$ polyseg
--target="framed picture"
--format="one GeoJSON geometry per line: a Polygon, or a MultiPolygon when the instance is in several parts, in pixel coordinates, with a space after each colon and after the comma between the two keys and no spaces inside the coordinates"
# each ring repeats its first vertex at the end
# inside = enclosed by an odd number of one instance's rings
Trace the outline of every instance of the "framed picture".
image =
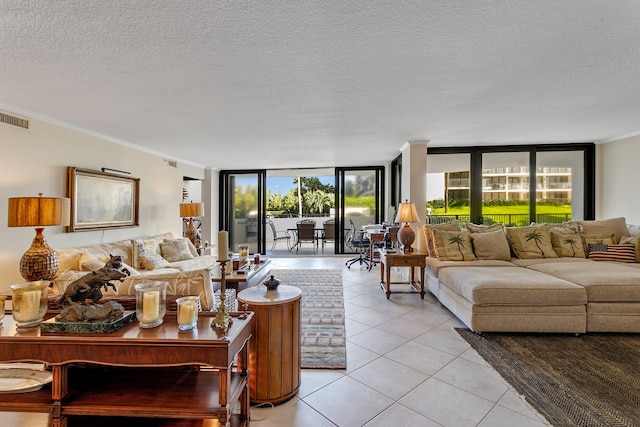
{"type": "Polygon", "coordinates": [[[139,178],[135,178],[98,171],[68,167],[68,186],[67,195],[71,200],[71,217],[70,224],[67,228],[68,232],[108,229],[114,228],[133,227],[139,225],[139,178]]]}

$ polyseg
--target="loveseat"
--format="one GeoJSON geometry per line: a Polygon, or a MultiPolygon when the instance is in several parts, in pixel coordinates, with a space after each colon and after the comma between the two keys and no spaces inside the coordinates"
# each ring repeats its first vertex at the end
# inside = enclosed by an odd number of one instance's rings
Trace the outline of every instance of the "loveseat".
{"type": "Polygon", "coordinates": [[[214,290],[212,282],[212,270],[215,260],[211,255],[199,256],[196,249],[188,239],[175,237],[171,232],[147,237],[119,241],[111,243],[56,250],[59,260],[59,268],[53,283],[53,292],[62,294],[68,285],[83,275],[101,268],[112,254],[122,256],[124,267],[130,274],[120,283],[116,282],[117,292],[110,289],[104,292],[105,296],[114,295],[135,295],[135,284],[147,281],[168,281],[167,296],[181,296],[190,295],[199,296],[202,310],[208,311],[214,308],[214,290]]]}
{"type": "Polygon", "coordinates": [[[624,217],[598,221],[571,221],[561,224],[534,224],[528,227],[505,227],[499,223],[489,226],[454,223],[424,226],[425,245],[428,253],[425,284],[434,296],[472,330],[478,332],[545,332],[568,333],[603,332],[640,332],[640,230],[635,226],[628,226],[624,217]]]}

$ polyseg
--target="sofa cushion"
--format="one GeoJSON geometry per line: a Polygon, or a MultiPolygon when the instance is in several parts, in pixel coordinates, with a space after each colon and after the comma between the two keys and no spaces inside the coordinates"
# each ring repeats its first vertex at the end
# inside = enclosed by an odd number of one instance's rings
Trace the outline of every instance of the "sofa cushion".
{"type": "Polygon", "coordinates": [[[490,268],[480,267],[443,268],[438,275],[442,285],[449,288],[474,304],[485,305],[515,304],[524,305],[578,305],[587,303],[587,296],[584,288],[568,281],[535,271],[520,267],[496,267],[490,268]]]}
{"type": "Polygon", "coordinates": [[[458,261],[467,261],[477,259],[473,251],[470,235],[469,231],[449,231],[438,229],[432,230],[433,242],[435,249],[436,257],[441,260],[458,261]]]}
{"type": "Polygon", "coordinates": [[[438,224],[430,224],[423,227],[425,239],[429,256],[433,257],[437,257],[434,244],[433,239],[432,231],[436,229],[440,230],[457,231],[461,231],[462,229],[461,224],[458,220],[454,220],[446,223],[438,224]]]}
{"type": "Polygon", "coordinates": [[[436,258],[426,257],[426,266],[427,272],[430,272],[436,278],[441,269],[451,267],[493,267],[497,266],[502,267],[516,267],[516,265],[511,262],[502,260],[484,260],[462,261],[444,261],[436,258]]]}
{"type": "Polygon", "coordinates": [[[503,224],[499,223],[491,224],[492,225],[475,224],[469,222],[465,223],[465,227],[469,232],[474,233],[482,233],[491,232],[499,230],[504,232],[505,228],[503,224]]]}
{"type": "Polygon", "coordinates": [[[595,262],[586,260],[590,265],[572,262],[542,263],[527,267],[582,286],[586,289],[589,302],[640,302],[640,274],[637,269],[628,267],[629,264],[606,262],[595,262]]]}
{"type": "Polygon", "coordinates": [[[614,234],[614,243],[618,243],[620,237],[628,235],[628,228],[624,217],[619,217],[617,218],[613,218],[602,220],[590,220],[576,221],[581,227],[581,232],[584,234],[614,234]]]}
{"type": "Polygon", "coordinates": [[[133,239],[132,242],[133,249],[132,254],[133,260],[132,265],[136,268],[143,268],[141,261],[141,256],[145,254],[152,254],[156,253],[156,243],[155,239],[151,238],[144,238],[142,239],[133,239]]]}
{"type": "Polygon", "coordinates": [[[160,243],[161,254],[167,261],[172,262],[186,260],[194,258],[194,257],[189,248],[187,243],[188,239],[184,238],[179,239],[165,240],[160,243]]]}
{"type": "Polygon", "coordinates": [[[553,248],[558,256],[562,257],[585,258],[585,253],[582,238],[579,234],[561,234],[551,231],[551,239],[553,248]]]}
{"type": "Polygon", "coordinates": [[[494,231],[475,233],[471,233],[470,237],[473,245],[473,250],[478,260],[505,260],[507,261],[511,259],[510,248],[505,234],[502,229],[494,231]]]}
{"type": "Polygon", "coordinates": [[[506,227],[507,234],[511,249],[516,257],[521,259],[542,258],[557,258],[557,255],[552,246],[549,226],[543,224],[542,226],[516,227],[506,227]]]}
{"type": "Polygon", "coordinates": [[[100,269],[104,267],[106,262],[100,259],[89,253],[86,252],[81,255],[79,263],[80,271],[95,271],[100,269]]]}
{"type": "Polygon", "coordinates": [[[215,264],[215,257],[211,255],[204,255],[196,257],[190,259],[168,263],[170,267],[183,271],[189,270],[209,268],[215,264]]]}
{"type": "Polygon", "coordinates": [[[141,264],[145,269],[150,270],[155,270],[170,267],[169,262],[165,259],[159,254],[153,253],[146,253],[140,255],[140,260],[141,264]]]}
{"type": "Polygon", "coordinates": [[[613,261],[620,262],[635,263],[636,256],[635,255],[635,245],[631,244],[627,245],[623,244],[614,245],[600,244],[588,244],[588,258],[595,261],[613,261]]]}
{"type": "Polygon", "coordinates": [[[634,246],[635,252],[636,262],[640,262],[640,235],[637,235],[633,236],[624,236],[620,238],[619,244],[633,244],[634,246]]]}
{"type": "Polygon", "coordinates": [[[597,234],[595,235],[582,235],[583,244],[585,255],[588,251],[588,244],[615,244],[615,236],[612,234],[597,234]]]}

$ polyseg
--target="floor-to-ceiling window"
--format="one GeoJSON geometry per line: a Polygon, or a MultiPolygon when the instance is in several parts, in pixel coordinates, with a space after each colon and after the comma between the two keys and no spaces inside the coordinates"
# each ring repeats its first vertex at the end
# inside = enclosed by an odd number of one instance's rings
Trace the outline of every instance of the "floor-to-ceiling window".
{"type": "Polygon", "coordinates": [[[429,148],[427,159],[427,202],[428,222],[434,223],[447,221],[454,217],[476,223],[489,224],[499,222],[513,226],[527,225],[533,222],[560,222],[572,219],[592,219],[595,214],[595,144],[575,144],[506,146],[429,148]],[[466,197],[468,201],[468,207],[464,206],[466,197]]]}

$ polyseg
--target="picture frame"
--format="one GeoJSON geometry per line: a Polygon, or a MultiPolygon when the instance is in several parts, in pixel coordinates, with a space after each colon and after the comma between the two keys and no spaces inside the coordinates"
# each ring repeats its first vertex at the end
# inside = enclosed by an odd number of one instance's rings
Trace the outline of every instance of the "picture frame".
{"type": "Polygon", "coordinates": [[[69,166],[68,171],[68,179],[67,196],[71,201],[71,215],[70,224],[67,228],[68,232],[99,230],[139,226],[139,187],[140,179],[131,177],[92,170],[78,168],[69,166]]]}

